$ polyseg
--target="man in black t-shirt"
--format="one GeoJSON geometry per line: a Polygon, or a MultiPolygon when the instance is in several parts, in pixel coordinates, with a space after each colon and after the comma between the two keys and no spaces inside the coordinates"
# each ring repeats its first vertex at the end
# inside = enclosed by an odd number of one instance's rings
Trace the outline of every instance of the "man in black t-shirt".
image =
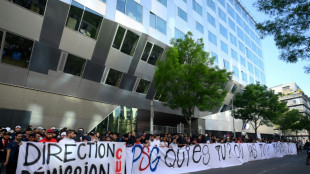
{"type": "Polygon", "coordinates": [[[19,147],[22,143],[21,141],[22,137],[22,133],[20,132],[16,132],[15,135],[15,140],[8,143],[6,148],[7,150],[6,160],[3,165],[6,166],[6,173],[9,174],[14,174],[16,173],[17,163],[18,159],[19,147]]]}

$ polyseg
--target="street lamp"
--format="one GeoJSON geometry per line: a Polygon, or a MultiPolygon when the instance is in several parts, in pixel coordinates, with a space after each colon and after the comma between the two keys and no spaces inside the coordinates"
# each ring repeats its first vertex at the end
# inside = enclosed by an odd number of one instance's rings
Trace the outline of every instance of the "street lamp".
{"type": "Polygon", "coordinates": [[[235,124],[234,112],[233,101],[233,96],[232,99],[232,109],[231,114],[233,118],[233,130],[234,138],[236,138],[235,124]]]}

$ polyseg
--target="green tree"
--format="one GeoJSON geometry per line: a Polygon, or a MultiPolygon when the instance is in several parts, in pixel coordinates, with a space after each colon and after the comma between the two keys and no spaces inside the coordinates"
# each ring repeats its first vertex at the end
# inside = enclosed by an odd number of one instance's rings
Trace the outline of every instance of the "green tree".
{"type": "Polygon", "coordinates": [[[182,113],[187,121],[191,136],[191,120],[194,115],[195,107],[202,111],[211,110],[216,106],[221,105],[227,93],[224,87],[227,81],[231,79],[231,74],[224,69],[220,69],[216,66],[212,66],[213,64],[214,58],[210,58],[208,53],[203,50],[204,44],[202,39],[194,41],[192,37],[192,33],[188,32],[183,39],[171,39],[171,46],[167,52],[165,60],[158,60],[154,78],[157,96],[160,96],[160,100],[164,102],[164,105],[168,106],[173,109],[181,109],[182,113]]]}
{"type": "MultiPolygon", "coordinates": [[[[270,19],[258,24],[257,25],[257,29],[261,31],[262,36],[273,35],[277,46],[281,50],[280,59],[291,63],[295,63],[299,60],[310,60],[310,37],[309,33],[310,23],[310,0],[258,0],[255,4],[258,10],[270,16],[270,19]]],[[[306,73],[310,73],[310,65],[304,67],[306,73]]]]}
{"type": "Polygon", "coordinates": [[[255,135],[257,135],[257,129],[262,125],[269,125],[273,122],[276,121],[279,116],[288,110],[286,103],[278,101],[278,95],[273,92],[272,90],[268,90],[265,85],[255,84],[251,84],[246,86],[243,92],[237,94],[234,100],[234,105],[237,109],[233,114],[235,118],[240,119],[251,124],[255,131],[255,135]]]}
{"type": "Polygon", "coordinates": [[[304,129],[301,127],[303,126],[300,122],[302,121],[303,115],[301,115],[297,109],[293,109],[288,111],[282,115],[278,117],[274,123],[278,125],[281,131],[285,134],[289,130],[295,131],[304,129]]]}

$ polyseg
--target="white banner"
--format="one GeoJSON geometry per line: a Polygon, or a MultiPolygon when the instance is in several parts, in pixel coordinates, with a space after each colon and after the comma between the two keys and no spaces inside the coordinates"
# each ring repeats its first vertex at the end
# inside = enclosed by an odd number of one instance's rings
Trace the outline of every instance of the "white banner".
{"type": "Polygon", "coordinates": [[[136,145],[131,148],[127,148],[126,166],[127,174],[152,173],[179,173],[192,172],[216,168],[240,165],[246,162],[250,161],[266,159],[277,157],[282,157],[285,155],[297,154],[296,144],[292,143],[275,143],[271,144],[259,143],[244,143],[240,144],[234,143],[229,143],[225,144],[199,144],[178,149],[174,149],[153,147],[144,147],[140,145],[136,145]]]}
{"type": "Polygon", "coordinates": [[[82,174],[86,173],[117,174],[121,174],[125,173],[126,148],[124,143],[95,142],[79,143],[68,144],[54,143],[40,143],[24,142],[20,147],[19,154],[17,171],[15,172],[18,174],[49,173],[60,173],[75,173],[82,174]]]}

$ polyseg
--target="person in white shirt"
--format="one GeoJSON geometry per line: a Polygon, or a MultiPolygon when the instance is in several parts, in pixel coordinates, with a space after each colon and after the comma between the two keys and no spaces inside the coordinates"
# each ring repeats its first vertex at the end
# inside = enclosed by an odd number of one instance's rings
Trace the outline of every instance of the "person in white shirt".
{"type": "Polygon", "coordinates": [[[75,143],[75,140],[73,139],[75,136],[76,135],[74,130],[67,130],[66,133],[66,137],[64,137],[61,141],[60,139],[59,143],[75,143]]]}
{"type": "Polygon", "coordinates": [[[178,148],[177,140],[175,139],[174,138],[172,143],[170,143],[169,148],[176,149],[174,148],[178,148]]]}
{"type": "Polygon", "coordinates": [[[169,147],[168,146],[168,142],[166,140],[168,139],[165,137],[163,137],[163,139],[160,143],[160,147],[165,148],[169,147]]]}

